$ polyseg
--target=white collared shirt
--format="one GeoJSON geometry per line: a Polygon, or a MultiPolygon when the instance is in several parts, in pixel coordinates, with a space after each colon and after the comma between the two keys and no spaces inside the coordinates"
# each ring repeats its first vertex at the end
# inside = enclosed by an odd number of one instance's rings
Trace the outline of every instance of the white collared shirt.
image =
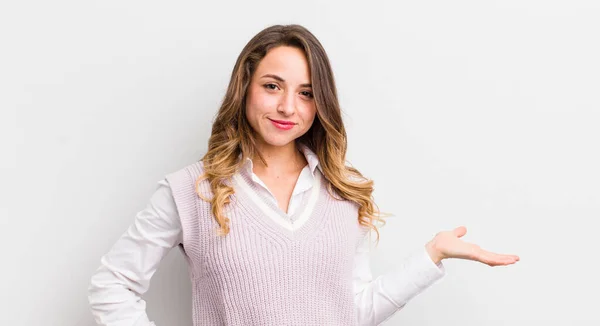
{"type": "MultiPolygon", "coordinates": [[[[157,269],[160,262],[172,249],[183,242],[181,225],[171,189],[166,179],[161,179],[146,208],[137,213],[133,222],[127,230],[101,259],[101,265],[92,277],[88,292],[88,296],[93,316],[98,324],[114,326],[150,326],[155,324],[148,319],[145,309],[145,302],[141,297],[148,289],[151,277],[157,269]]],[[[353,274],[353,282],[358,319],[360,325],[377,325],[388,319],[411,299],[434,283],[446,274],[442,263],[434,264],[424,247],[406,258],[400,269],[392,271],[373,279],[369,259],[370,244],[368,235],[356,252],[353,274]]],[[[321,168],[317,156],[307,146],[299,145],[308,163],[299,175],[288,206],[288,215],[292,215],[297,209],[307,191],[311,189],[316,168],[321,168]]],[[[277,200],[262,181],[253,171],[252,161],[248,158],[240,173],[250,173],[252,178],[277,206],[277,200]]]]}

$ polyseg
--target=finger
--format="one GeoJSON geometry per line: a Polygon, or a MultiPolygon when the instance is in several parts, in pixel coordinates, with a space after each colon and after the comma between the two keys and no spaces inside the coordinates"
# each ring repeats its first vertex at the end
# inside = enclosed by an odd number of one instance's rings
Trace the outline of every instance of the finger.
{"type": "Polygon", "coordinates": [[[487,252],[490,253],[492,255],[497,259],[502,259],[518,261],[520,260],[519,256],[515,255],[505,254],[500,254],[491,252],[487,252]]]}
{"type": "Polygon", "coordinates": [[[467,230],[465,226],[462,226],[458,227],[453,230],[453,234],[457,237],[459,238],[465,235],[467,231],[467,230]]]}
{"type": "Polygon", "coordinates": [[[498,254],[486,251],[480,251],[478,255],[477,260],[481,262],[490,266],[507,265],[515,263],[518,261],[518,256],[512,255],[508,255],[498,254]]]}

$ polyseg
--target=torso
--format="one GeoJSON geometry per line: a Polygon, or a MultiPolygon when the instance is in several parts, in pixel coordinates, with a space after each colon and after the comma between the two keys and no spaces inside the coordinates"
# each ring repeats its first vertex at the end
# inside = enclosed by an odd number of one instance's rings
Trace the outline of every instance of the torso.
{"type": "MultiPolygon", "coordinates": [[[[230,230],[226,237],[216,232],[219,226],[211,211],[211,204],[192,194],[196,191],[210,198],[211,187],[208,180],[196,181],[203,173],[202,162],[197,162],[166,177],[173,190],[174,200],[177,204],[184,237],[181,247],[188,265],[192,287],[194,325],[357,325],[352,278],[356,248],[369,230],[357,222],[358,205],[350,201],[335,200],[327,190],[328,181],[316,170],[315,197],[307,196],[303,209],[308,213],[302,223],[291,230],[288,223],[279,223],[269,212],[280,215],[272,204],[261,204],[261,198],[253,196],[250,177],[239,173],[229,183],[236,189],[230,205],[225,208],[229,222],[230,230]]],[[[264,178],[265,185],[278,197],[280,207],[287,203],[302,170],[299,166],[296,173],[287,173],[275,179],[264,178]]]]}

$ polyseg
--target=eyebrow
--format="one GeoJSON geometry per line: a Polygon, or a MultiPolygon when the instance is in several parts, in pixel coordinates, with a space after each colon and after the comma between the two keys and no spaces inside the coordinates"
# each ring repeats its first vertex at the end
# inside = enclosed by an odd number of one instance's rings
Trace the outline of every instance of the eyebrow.
{"type": "MultiPolygon", "coordinates": [[[[277,75],[271,74],[266,74],[261,77],[261,78],[270,77],[276,80],[281,82],[285,82],[285,80],[281,77],[277,75]]],[[[312,85],[309,83],[305,83],[300,85],[302,87],[311,87],[312,89],[312,85]]]]}

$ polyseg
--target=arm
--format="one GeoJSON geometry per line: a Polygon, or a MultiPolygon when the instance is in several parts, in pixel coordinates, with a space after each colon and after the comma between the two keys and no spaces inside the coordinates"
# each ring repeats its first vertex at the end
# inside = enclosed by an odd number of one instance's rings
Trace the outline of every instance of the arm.
{"type": "Polygon", "coordinates": [[[157,187],[145,209],[137,213],[133,222],[122,236],[117,240],[108,253],[101,257],[101,265],[92,276],[88,291],[88,298],[92,313],[96,322],[100,325],[111,326],[154,326],[153,322],[149,321],[146,311],[146,302],[140,297],[148,290],[151,277],[157,269],[161,260],[168,254],[171,249],[182,242],[181,226],[171,190],[166,179],[159,181],[157,187]]]}
{"type": "Polygon", "coordinates": [[[380,276],[372,281],[369,263],[369,250],[368,233],[356,253],[354,274],[355,288],[355,300],[358,311],[359,325],[376,325],[388,319],[411,299],[446,274],[442,263],[442,259],[453,258],[464,259],[481,262],[490,266],[503,266],[513,264],[520,260],[520,256],[508,254],[500,254],[488,251],[475,244],[462,241],[460,238],[467,233],[466,227],[462,226],[452,230],[439,232],[422,249],[414,253],[407,259],[399,270],[380,276]]]}
{"type": "Polygon", "coordinates": [[[355,256],[354,279],[354,291],[359,325],[378,325],[388,319],[407,304],[406,303],[445,275],[445,270],[441,262],[436,264],[429,255],[425,247],[415,252],[407,258],[399,269],[380,276],[373,280],[371,273],[369,256],[370,246],[368,232],[358,249],[355,256]]]}

